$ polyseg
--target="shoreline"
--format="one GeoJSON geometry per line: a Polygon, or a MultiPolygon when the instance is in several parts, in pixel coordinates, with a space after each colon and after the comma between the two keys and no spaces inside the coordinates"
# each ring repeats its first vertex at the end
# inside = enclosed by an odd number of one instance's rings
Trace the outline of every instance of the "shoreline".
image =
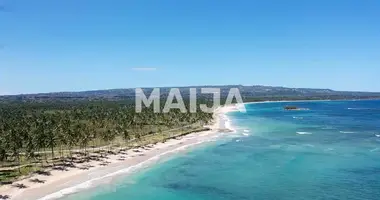
{"type": "Polygon", "coordinates": [[[281,103],[296,102],[294,103],[301,102],[324,102],[324,101],[328,102],[345,101],[365,101],[380,100],[379,98],[374,98],[362,99],[358,98],[360,99],[329,99],[311,100],[282,100],[270,101],[272,100],[264,101],[259,101],[245,102],[243,103],[244,105],[251,104],[271,103],[281,103]]]}
{"type": "Polygon", "coordinates": [[[50,175],[41,175],[35,174],[25,179],[13,183],[12,185],[24,185],[28,188],[18,188],[10,185],[0,186],[0,197],[10,197],[2,199],[23,200],[43,200],[58,199],[78,192],[82,190],[89,189],[101,184],[106,180],[112,181],[112,179],[118,175],[127,175],[143,167],[153,165],[158,161],[168,157],[173,154],[184,151],[191,147],[207,142],[215,141],[221,132],[233,132],[234,130],[229,119],[225,114],[229,112],[238,111],[237,105],[230,105],[228,106],[219,107],[214,111],[213,124],[206,126],[211,129],[206,131],[191,133],[175,139],[171,139],[163,143],[151,144],[144,147],[130,149],[125,152],[113,155],[109,155],[106,160],[100,161],[91,161],[78,166],[74,168],[66,168],[69,170],[51,170],[50,175]],[[40,182],[33,182],[30,180],[40,180],[40,182]],[[101,164],[106,162],[106,166],[101,164]]]}

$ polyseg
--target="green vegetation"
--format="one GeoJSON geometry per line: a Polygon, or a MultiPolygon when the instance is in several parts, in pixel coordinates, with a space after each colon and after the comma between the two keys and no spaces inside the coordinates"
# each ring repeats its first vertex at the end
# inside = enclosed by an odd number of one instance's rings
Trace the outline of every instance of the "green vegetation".
{"type": "Polygon", "coordinates": [[[84,159],[89,159],[90,153],[107,149],[106,153],[115,148],[129,148],[154,143],[195,131],[204,130],[203,126],[212,120],[212,114],[200,112],[194,113],[182,113],[177,109],[173,109],[168,113],[154,113],[152,108],[144,108],[141,113],[136,113],[133,101],[76,101],[64,102],[58,101],[36,102],[18,102],[8,102],[0,104],[0,183],[8,182],[45,167],[51,167],[68,160],[72,161],[77,154],[81,154],[84,159]]]}

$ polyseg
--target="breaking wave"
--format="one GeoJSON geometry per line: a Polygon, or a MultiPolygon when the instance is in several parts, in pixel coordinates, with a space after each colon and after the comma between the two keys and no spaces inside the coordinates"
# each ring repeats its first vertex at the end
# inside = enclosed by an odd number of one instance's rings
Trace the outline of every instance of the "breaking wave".
{"type": "Polygon", "coordinates": [[[309,132],[296,132],[297,134],[302,135],[311,135],[313,133],[309,132]]]}

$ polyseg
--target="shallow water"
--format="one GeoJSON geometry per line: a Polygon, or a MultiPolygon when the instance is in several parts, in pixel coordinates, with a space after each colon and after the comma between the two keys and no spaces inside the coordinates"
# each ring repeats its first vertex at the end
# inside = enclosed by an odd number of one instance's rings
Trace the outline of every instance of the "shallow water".
{"type": "Polygon", "coordinates": [[[380,191],[380,101],[315,101],[317,102],[269,103],[250,104],[246,105],[248,113],[228,113],[237,131],[233,136],[224,136],[220,141],[198,148],[193,151],[178,155],[165,162],[143,170],[127,177],[119,177],[111,183],[102,185],[98,187],[69,196],[63,199],[76,199],[103,200],[107,199],[166,200],[232,200],[241,199],[263,200],[282,199],[286,200],[331,199],[379,200],[380,191]],[[283,111],[284,105],[295,105],[311,110],[293,111],[283,111]]]}

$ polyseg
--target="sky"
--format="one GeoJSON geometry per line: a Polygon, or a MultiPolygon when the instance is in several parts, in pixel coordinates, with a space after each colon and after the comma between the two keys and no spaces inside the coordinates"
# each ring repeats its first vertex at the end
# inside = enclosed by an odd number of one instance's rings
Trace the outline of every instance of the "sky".
{"type": "Polygon", "coordinates": [[[327,88],[350,91],[373,91],[380,92],[380,0],[320,0],[316,1],[292,0],[115,0],[0,0],[0,94],[11,94],[90,90],[120,88],[232,84],[319,88],[327,88]]]}

